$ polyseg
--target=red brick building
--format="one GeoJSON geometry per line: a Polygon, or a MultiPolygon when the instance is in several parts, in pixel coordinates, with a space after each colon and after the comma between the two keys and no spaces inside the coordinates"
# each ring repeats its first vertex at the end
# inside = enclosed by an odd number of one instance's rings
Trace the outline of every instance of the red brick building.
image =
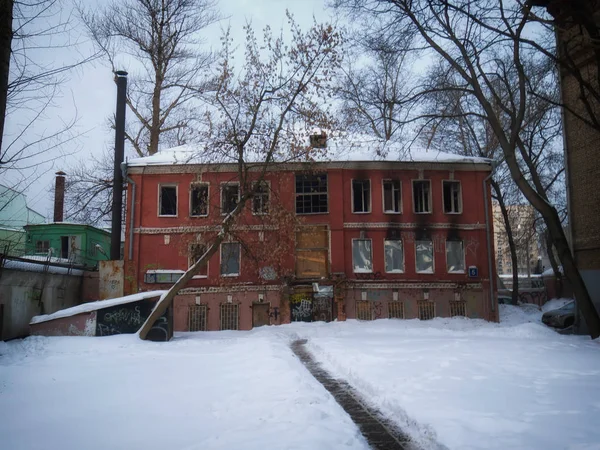
{"type": "MultiPolygon", "coordinates": [[[[263,190],[245,207],[231,234],[201,273],[176,297],[174,304],[174,331],[236,329],[295,321],[393,318],[420,319],[458,315],[497,321],[496,287],[489,273],[495,274],[493,253],[491,202],[487,179],[492,168],[488,160],[424,151],[401,160],[390,157],[370,161],[357,155],[326,162],[276,164],[267,172],[263,190]]],[[[240,193],[235,164],[200,164],[190,158],[191,153],[180,148],[128,162],[127,173],[129,177],[125,249],[126,291],[167,289],[207,247],[227,211],[232,209],[240,193]]]]}

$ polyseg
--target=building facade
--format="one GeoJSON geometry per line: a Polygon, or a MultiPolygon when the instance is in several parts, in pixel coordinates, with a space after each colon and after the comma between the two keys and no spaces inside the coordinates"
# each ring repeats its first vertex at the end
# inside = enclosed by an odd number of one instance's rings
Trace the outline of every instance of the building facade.
{"type": "Polygon", "coordinates": [[[28,206],[25,195],[13,189],[0,185],[0,252],[12,256],[21,256],[25,250],[25,233],[24,226],[30,224],[37,224],[44,223],[45,219],[43,215],[35,211],[28,206]]]}
{"type": "MultiPolygon", "coordinates": [[[[276,164],[269,169],[257,195],[245,207],[225,242],[174,301],[174,331],[237,329],[296,321],[393,318],[422,319],[460,315],[497,321],[494,273],[491,202],[487,179],[492,168],[487,160],[461,158],[436,152],[420,160],[400,161],[342,161],[276,164]]],[[[197,164],[169,151],[129,162],[125,250],[125,293],[168,288],[206,250],[226,214],[233,209],[241,193],[234,164],[197,164]]]]}

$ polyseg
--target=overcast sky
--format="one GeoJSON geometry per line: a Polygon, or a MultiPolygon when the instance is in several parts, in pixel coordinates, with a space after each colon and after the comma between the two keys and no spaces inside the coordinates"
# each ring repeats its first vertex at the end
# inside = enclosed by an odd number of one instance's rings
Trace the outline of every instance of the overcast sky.
{"type": "MultiPolygon", "coordinates": [[[[37,134],[46,133],[61,126],[62,121],[67,121],[74,117],[78,118],[77,131],[81,134],[79,138],[62,146],[62,152],[68,156],[58,158],[51,164],[47,164],[30,173],[31,183],[27,183],[26,192],[29,207],[52,219],[54,173],[59,170],[67,171],[78,160],[89,161],[91,155],[99,155],[106,149],[111,148],[115,133],[107,125],[108,118],[115,112],[116,89],[110,67],[105,61],[100,60],[73,71],[68,75],[69,79],[62,85],[60,97],[56,99],[55,107],[49,110],[45,119],[39,122],[33,131],[37,134]]],[[[220,0],[219,8],[225,18],[220,24],[213,25],[207,32],[207,45],[219,49],[221,29],[231,25],[232,37],[237,45],[244,45],[244,33],[242,28],[249,19],[257,32],[262,30],[268,23],[275,31],[286,25],[286,8],[290,11],[303,29],[310,27],[314,15],[319,22],[332,20],[333,11],[324,7],[326,0],[220,0]]],[[[76,47],[47,51],[40,57],[58,61],[72,61],[80,54],[90,54],[92,47],[81,36],[77,36],[78,29],[82,32],[81,27],[75,27],[72,40],[79,40],[80,44],[76,47]]],[[[14,115],[7,120],[6,128],[8,133],[15,129],[16,124],[25,120],[24,116],[14,115]]],[[[107,4],[106,0],[83,0],[84,5],[107,4]]],[[[0,182],[9,185],[16,183],[9,178],[0,182]]],[[[71,12],[65,9],[62,13],[64,18],[71,12]]]]}

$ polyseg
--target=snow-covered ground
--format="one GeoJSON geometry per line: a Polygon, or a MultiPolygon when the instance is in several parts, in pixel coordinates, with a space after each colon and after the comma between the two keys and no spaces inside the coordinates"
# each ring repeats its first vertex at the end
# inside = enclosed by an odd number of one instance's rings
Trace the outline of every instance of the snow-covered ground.
{"type": "Polygon", "coordinates": [[[356,427],[328,393],[311,376],[287,347],[292,340],[307,337],[309,350],[335,375],[345,379],[425,448],[474,449],[600,449],[600,343],[578,336],[562,336],[540,324],[541,310],[501,305],[502,324],[492,324],[480,320],[452,319],[359,322],[296,324],[238,332],[180,333],[169,343],[141,342],[133,335],[98,338],[74,337],[36,337],[0,344],[0,447],[10,449],[213,449],[308,449],[369,448],[356,427]]]}

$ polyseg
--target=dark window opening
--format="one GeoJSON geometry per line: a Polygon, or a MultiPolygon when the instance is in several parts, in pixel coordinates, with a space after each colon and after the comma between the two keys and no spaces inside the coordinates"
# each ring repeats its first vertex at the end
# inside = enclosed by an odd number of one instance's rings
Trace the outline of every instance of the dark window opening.
{"type": "Polygon", "coordinates": [[[160,186],[160,216],[177,216],[177,190],[176,186],[160,186]]]}
{"type": "MultiPolygon", "coordinates": [[[[190,267],[198,261],[203,256],[206,251],[206,247],[204,244],[196,243],[190,245],[188,262],[190,267]]],[[[196,275],[203,276],[207,276],[208,270],[208,260],[196,275]]]]}
{"type": "Polygon", "coordinates": [[[370,180],[352,180],[353,200],[353,213],[366,213],[370,212],[370,180]]]}
{"type": "Polygon", "coordinates": [[[446,213],[461,213],[461,195],[460,182],[456,181],[443,181],[443,189],[444,211],[446,213]]]}
{"type": "Polygon", "coordinates": [[[418,181],[413,181],[413,191],[414,209],[415,213],[431,213],[431,200],[430,196],[431,192],[431,187],[430,180],[422,180],[418,181]]]}
{"type": "Polygon", "coordinates": [[[227,214],[232,212],[235,208],[240,199],[239,192],[239,185],[235,184],[230,184],[226,185],[223,185],[221,189],[221,204],[222,214],[227,214]]]}
{"type": "Polygon", "coordinates": [[[400,180],[384,180],[383,183],[384,207],[384,213],[397,213],[401,212],[401,199],[400,180]]]}
{"type": "Polygon", "coordinates": [[[269,188],[268,184],[264,182],[255,187],[255,194],[253,198],[253,213],[257,215],[261,215],[268,214],[269,210],[269,188]]]}
{"type": "Polygon", "coordinates": [[[69,255],[69,237],[67,236],[62,236],[61,239],[61,258],[68,259],[69,255]]]}
{"type": "Polygon", "coordinates": [[[208,192],[209,188],[208,185],[192,185],[190,193],[191,199],[191,216],[208,216],[208,192]]]}
{"type": "Polygon", "coordinates": [[[328,213],[327,174],[319,174],[317,175],[296,175],[296,213],[301,214],[328,213]]]}

